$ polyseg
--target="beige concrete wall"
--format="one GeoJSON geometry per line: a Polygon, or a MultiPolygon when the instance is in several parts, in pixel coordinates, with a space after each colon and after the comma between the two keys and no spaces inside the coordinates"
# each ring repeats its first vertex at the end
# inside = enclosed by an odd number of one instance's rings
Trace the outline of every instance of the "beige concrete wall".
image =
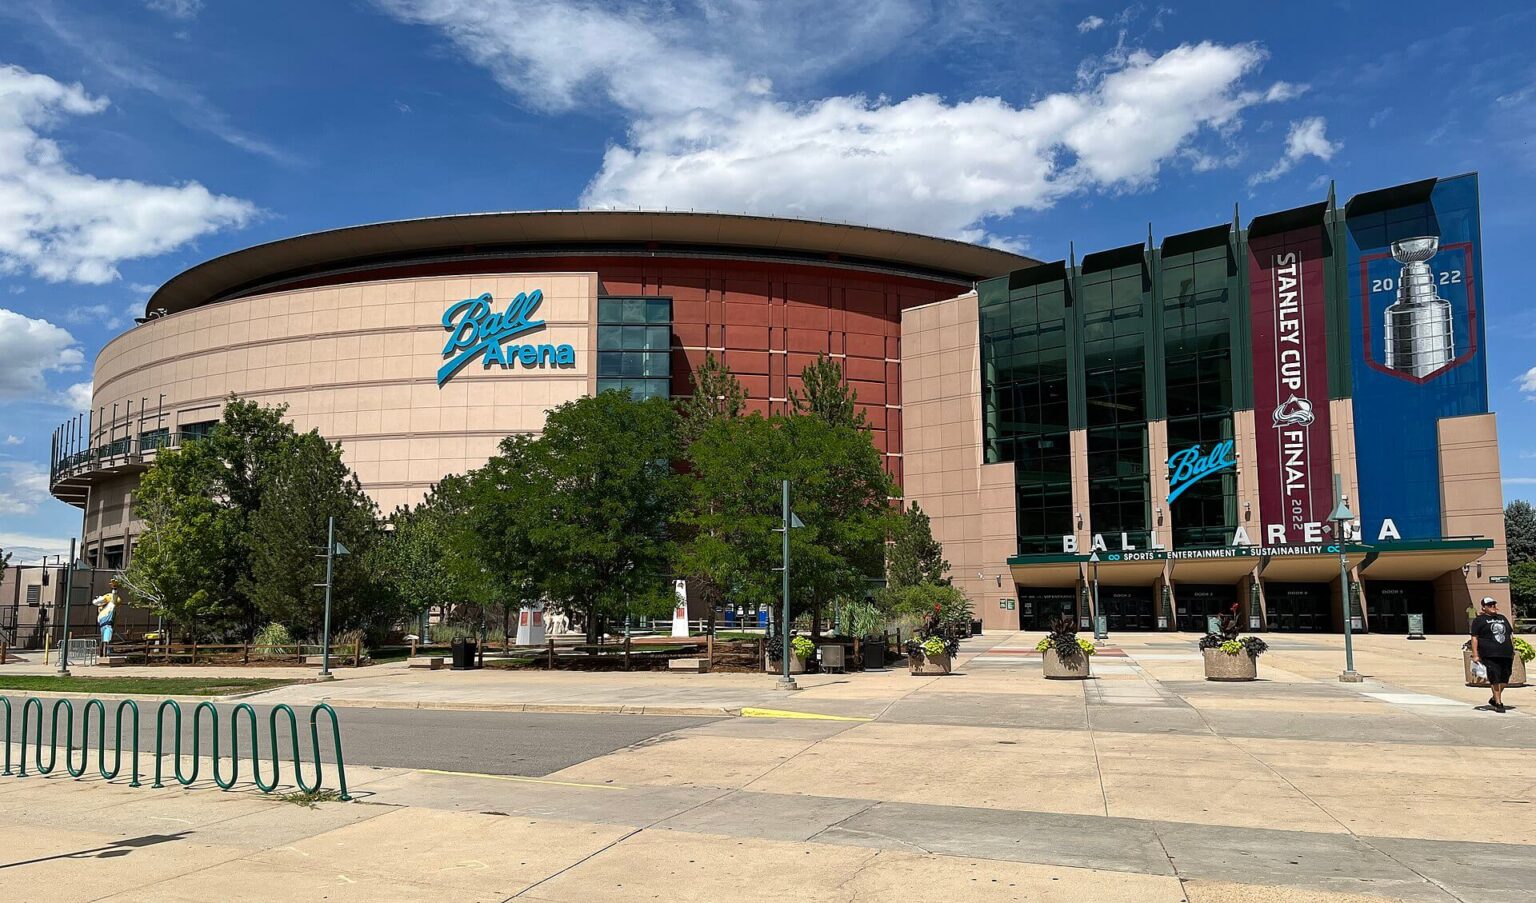
{"type": "Polygon", "coordinates": [[[1495,414],[1490,413],[1440,419],[1438,429],[1443,536],[1478,536],[1494,540],[1494,545],[1465,576],[1455,570],[1436,581],[1437,620],[1445,625],[1447,616],[1455,618],[1455,631],[1466,630],[1466,605],[1487,596],[1498,599],[1501,612],[1513,619],[1508,583],[1492,584],[1489,578],[1509,574],[1495,414]]]}
{"type": "MultiPolygon", "coordinates": [[[[233,394],[265,404],[286,404],[294,426],[342,442],[344,456],[383,511],[419,500],[428,487],[445,475],[482,465],[507,435],[541,430],[547,409],[589,393],[595,368],[596,273],[557,273],[418,278],[280,292],[229,301],[160,318],[123,334],[103,348],[95,366],[94,406],[107,412],[99,442],[163,426],[174,431],[186,424],[218,418],[224,399],[233,394]],[[440,389],[435,380],[447,334],[440,322],[448,303],[490,292],[497,314],[520,292],[542,289],[545,299],[534,315],[548,326],[526,338],[534,344],[572,344],[576,353],[575,367],[535,369],[467,366],[440,389]],[[165,393],[163,417],[157,412],[161,392],[165,393]]],[[[87,506],[87,540],[100,541],[131,525],[125,508],[132,478],[97,486],[87,506]]]]}
{"type": "Polygon", "coordinates": [[[1167,502],[1169,491],[1169,475],[1167,461],[1170,453],[1168,443],[1166,420],[1155,420],[1148,423],[1149,490],[1152,510],[1149,525],[1154,545],[1159,543],[1168,548],[1172,548],[1172,521],[1167,502]]]}
{"type": "Polygon", "coordinates": [[[1069,440],[1071,458],[1070,467],[1073,512],[1072,527],[1079,550],[1091,550],[1093,531],[1088,470],[1088,442],[1085,428],[1070,431],[1069,440]]]}
{"type": "Polygon", "coordinates": [[[904,497],[921,505],[931,518],[934,535],[943,545],[955,586],[967,593],[985,627],[1000,629],[1016,627],[1019,613],[999,608],[999,600],[1016,595],[1006,560],[1015,553],[1017,533],[1012,462],[983,465],[979,322],[979,306],[974,292],[949,300],[907,309],[902,316],[902,368],[904,497]]]}
{"type": "Polygon", "coordinates": [[[1358,511],[1359,491],[1352,399],[1333,399],[1330,403],[1330,413],[1332,460],[1340,475],[1343,495],[1350,500],[1354,509],[1358,511]]]}
{"type": "Polygon", "coordinates": [[[1260,512],[1257,445],[1255,426],[1255,415],[1252,409],[1233,411],[1234,438],[1237,461],[1237,491],[1238,523],[1244,527],[1250,538],[1256,544],[1263,541],[1260,512]]]}

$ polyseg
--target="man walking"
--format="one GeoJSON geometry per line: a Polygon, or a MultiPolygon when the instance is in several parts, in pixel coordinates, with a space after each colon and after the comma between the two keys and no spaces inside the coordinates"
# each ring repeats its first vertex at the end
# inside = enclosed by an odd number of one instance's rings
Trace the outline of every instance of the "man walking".
{"type": "Polygon", "coordinates": [[[1496,599],[1485,597],[1481,601],[1481,612],[1473,621],[1470,627],[1472,661],[1481,662],[1487,671],[1487,679],[1493,693],[1488,703],[1495,712],[1503,713],[1507,710],[1502,701],[1502,693],[1511,676],[1514,652],[1512,627],[1509,621],[1498,612],[1496,599]]]}

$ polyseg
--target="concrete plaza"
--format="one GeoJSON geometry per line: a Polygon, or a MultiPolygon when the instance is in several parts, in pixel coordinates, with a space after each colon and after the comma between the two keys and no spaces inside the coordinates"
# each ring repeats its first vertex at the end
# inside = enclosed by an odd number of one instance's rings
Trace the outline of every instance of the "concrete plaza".
{"type": "Polygon", "coordinates": [[[1088,682],[1045,681],[1033,649],[1038,633],[968,640],[953,676],[918,679],[902,671],[806,677],[799,693],[778,693],[768,675],[461,673],[366,669],[337,682],[284,687],[252,701],[332,702],[340,706],[721,713],[545,774],[461,773],[355,766],[348,775],[358,802],[305,809],[248,793],[138,788],[57,778],[0,779],[0,881],[20,899],[139,900],[274,899],[659,900],[857,900],[892,895],[989,900],[1529,900],[1536,894],[1536,690],[1510,690],[1507,715],[1477,709],[1487,693],[1460,685],[1460,638],[1356,637],[1356,663],[1366,682],[1341,685],[1341,637],[1272,635],[1255,684],[1208,684],[1191,634],[1113,636],[1088,682]],[[730,717],[752,707],[823,717],[730,717]]]}

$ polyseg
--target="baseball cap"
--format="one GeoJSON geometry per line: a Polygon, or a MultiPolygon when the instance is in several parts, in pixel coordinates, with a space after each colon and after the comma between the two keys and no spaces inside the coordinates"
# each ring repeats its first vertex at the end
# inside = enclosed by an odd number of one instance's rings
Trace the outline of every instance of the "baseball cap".
{"type": "Polygon", "coordinates": [[[1483,597],[1481,601],[1481,606],[1497,606],[1498,602],[1492,597],[1483,597]]]}

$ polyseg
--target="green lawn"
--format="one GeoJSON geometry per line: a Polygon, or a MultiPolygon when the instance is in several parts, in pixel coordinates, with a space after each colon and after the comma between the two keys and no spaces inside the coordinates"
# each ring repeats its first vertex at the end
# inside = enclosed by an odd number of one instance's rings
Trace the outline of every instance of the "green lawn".
{"type": "Polygon", "coordinates": [[[116,678],[68,677],[33,675],[0,675],[0,691],[17,690],[40,693],[53,692],[68,692],[157,696],[218,696],[264,690],[292,684],[294,680],[257,678],[129,677],[116,678]]]}

